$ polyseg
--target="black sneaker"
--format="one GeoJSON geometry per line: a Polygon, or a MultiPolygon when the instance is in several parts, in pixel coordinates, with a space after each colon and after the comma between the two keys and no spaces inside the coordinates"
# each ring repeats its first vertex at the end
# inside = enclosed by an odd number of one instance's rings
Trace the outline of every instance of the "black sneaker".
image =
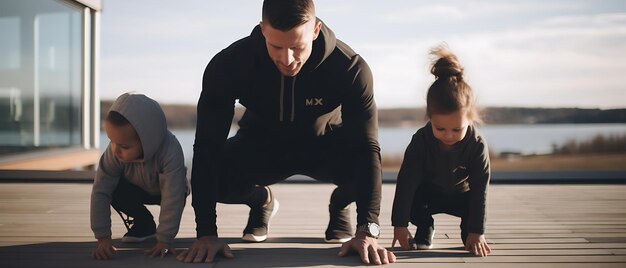
{"type": "Polygon", "coordinates": [[[416,234],[414,240],[417,249],[424,250],[432,249],[433,245],[433,241],[435,233],[434,227],[432,226],[431,226],[427,228],[418,228],[416,232],[416,234]]]}
{"type": "Polygon", "coordinates": [[[325,243],[343,243],[348,241],[352,239],[353,232],[352,231],[352,226],[350,218],[350,213],[349,206],[345,208],[335,208],[331,203],[329,206],[330,218],[328,226],[325,232],[325,243]]]}
{"type": "Polygon", "coordinates": [[[266,240],[269,227],[269,222],[272,217],[276,214],[279,208],[279,204],[278,200],[274,197],[269,187],[265,187],[267,188],[270,196],[270,202],[265,207],[262,205],[258,207],[254,207],[250,209],[248,221],[246,226],[243,232],[242,240],[250,242],[262,242],[266,240]]]}
{"type": "Polygon", "coordinates": [[[156,224],[152,218],[148,219],[139,219],[132,218],[119,210],[115,209],[121,218],[128,232],[123,236],[122,241],[123,242],[131,243],[136,242],[142,242],[149,239],[156,237],[156,224]]]}

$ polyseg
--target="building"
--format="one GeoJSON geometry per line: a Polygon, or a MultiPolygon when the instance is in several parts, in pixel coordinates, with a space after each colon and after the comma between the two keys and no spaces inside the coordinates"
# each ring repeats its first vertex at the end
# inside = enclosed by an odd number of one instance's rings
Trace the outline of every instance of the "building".
{"type": "Polygon", "coordinates": [[[0,5],[0,121],[0,169],[6,175],[7,170],[78,170],[92,167],[97,161],[99,156],[98,149],[100,129],[98,83],[99,21],[101,6],[101,0],[1,0],[0,5]]]}

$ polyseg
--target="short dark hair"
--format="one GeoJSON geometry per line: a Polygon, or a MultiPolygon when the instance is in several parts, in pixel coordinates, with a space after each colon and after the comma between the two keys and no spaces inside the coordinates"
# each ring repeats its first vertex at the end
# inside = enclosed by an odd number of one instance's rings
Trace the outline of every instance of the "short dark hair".
{"type": "Polygon", "coordinates": [[[314,18],[314,5],[312,0],[264,0],[262,10],[262,20],[268,22],[272,27],[281,31],[289,31],[295,27],[303,24],[314,18]]]}
{"type": "Polygon", "coordinates": [[[105,120],[109,122],[115,126],[124,126],[130,124],[130,123],[123,115],[118,112],[114,111],[109,111],[109,112],[105,120]]]}

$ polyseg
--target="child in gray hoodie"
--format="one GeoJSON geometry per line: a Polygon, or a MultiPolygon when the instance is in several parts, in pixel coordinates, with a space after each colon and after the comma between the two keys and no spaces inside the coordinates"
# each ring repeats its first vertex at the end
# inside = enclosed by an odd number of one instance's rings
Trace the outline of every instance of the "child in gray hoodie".
{"type": "Polygon", "coordinates": [[[104,123],[106,134],[111,141],[100,159],[93,186],[91,197],[91,227],[99,244],[91,256],[99,260],[112,258],[115,251],[111,238],[111,205],[120,215],[129,231],[122,237],[122,242],[140,242],[156,236],[157,242],[146,254],[150,256],[164,256],[169,252],[176,253],[172,243],[178,231],[189,188],[182,149],[177,139],[167,128],[165,115],[157,102],[144,95],[124,93],[114,102],[109,111],[104,123]],[[161,206],[158,229],[145,204],[157,204],[161,206]],[[125,220],[123,214],[127,215],[125,220]]]}

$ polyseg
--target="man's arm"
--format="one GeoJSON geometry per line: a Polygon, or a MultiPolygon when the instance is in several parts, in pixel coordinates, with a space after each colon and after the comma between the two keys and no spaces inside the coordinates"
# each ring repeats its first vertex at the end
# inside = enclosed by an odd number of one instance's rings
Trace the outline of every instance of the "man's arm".
{"type": "Polygon", "coordinates": [[[373,89],[373,80],[371,71],[363,59],[356,55],[346,75],[346,86],[349,87],[342,103],[342,119],[343,125],[350,138],[350,146],[358,162],[355,176],[356,180],[357,227],[370,222],[379,224],[380,201],[381,197],[382,171],[381,163],[380,148],[378,141],[378,118],[373,89]]]}
{"type": "Polygon", "coordinates": [[[177,256],[178,261],[189,262],[212,262],[217,252],[222,252],[227,257],[233,257],[228,246],[217,238],[216,211],[218,178],[216,170],[222,149],[227,137],[233,119],[235,96],[232,90],[233,86],[230,81],[235,76],[225,64],[224,53],[220,51],[211,61],[206,68],[203,77],[203,88],[197,106],[197,120],[191,180],[192,192],[192,204],[195,214],[197,239],[190,248],[177,256]]]}
{"type": "Polygon", "coordinates": [[[216,216],[217,188],[216,167],[220,152],[226,140],[232,121],[234,113],[234,98],[233,93],[229,91],[229,77],[225,72],[226,66],[222,64],[224,55],[220,52],[211,61],[206,68],[203,77],[202,90],[197,107],[197,121],[191,179],[192,191],[192,205],[195,210],[197,238],[208,235],[217,236],[216,216]]]}
{"type": "MultiPolygon", "coordinates": [[[[373,93],[373,81],[371,71],[365,62],[356,54],[346,77],[347,92],[342,103],[342,119],[343,125],[350,138],[349,145],[357,161],[355,179],[356,188],[357,218],[357,227],[370,223],[379,223],[380,204],[381,200],[382,174],[380,147],[378,141],[378,125],[377,111],[373,93]]],[[[396,258],[394,254],[378,244],[377,239],[359,231],[353,239],[343,244],[339,252],[338,256],[346,256],[350,250],[356,251],[360,256],[363,263],[385,264],[395,262],[396,258]]]]}

